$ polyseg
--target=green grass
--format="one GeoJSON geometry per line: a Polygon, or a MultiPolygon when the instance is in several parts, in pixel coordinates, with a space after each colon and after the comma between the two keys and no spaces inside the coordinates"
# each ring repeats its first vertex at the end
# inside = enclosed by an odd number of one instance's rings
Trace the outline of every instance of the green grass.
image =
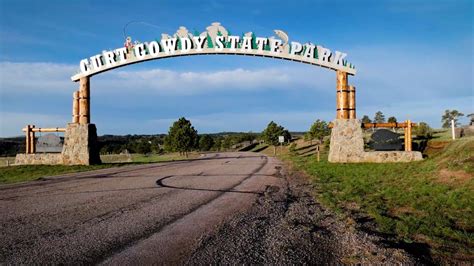
{"type": "Polygon", "coordinates": [[[0,168],[0,184],[5,184],[21,182],[35,180],[42,177],[58,175],[70,173],[80,172],[100,169],[112,167],[116,166],[120,166],[122,164],[101,164],[103,165],[80,166],[49,165],[28,165],[16,166],[4,167],[0,168]]]}
{"type": "Polygon", "coordinates": [[[158,155],[154,154],[150,155],[136,154],[132,154],[132,162],[124,163],[107,162],[100,165],[82,166],[49,165],[28,165],[18,166],[0,167],[0,184],[8,184],[36,180],[43,177],[59,175],[63,174],[80,172],[114,167],[118,167],[128,165],[148,163],[165,162],[169,161],[190,159],[199,157],[197,153],[191,153],[188,158],[175,153],[170,154],[158,155]]]}
{"type": "Polygon", "coordinates": [[[452,140],[452,136],[451,129],[446,129],[442,128],[444,129],[436,129],[434,130],[433,139],[437,140],[441,140],[445,141],[448,140],[452,140]]]}
{"type": "Polygon", "coordinates": [[[369,216],[376,222],[378,231],[394,235],[398,240],[406,242],[423,242],[430,245],[434,254],[453,256],[457,254],[472,256],[474,244],[474,182],[473,178],[474,170],[474,138],[466,138],[450,143],[442,153],[420,162],[380,164],[365,163],[357,164],[331,164],[324,160],[318,163],[314,157],[300,157],[293,154],[285,157],[291,160],[297,169],[301,169],[310,175],[317,195],[324,204],[333,209],[350,215],[346,206],[357,206],[359,212],[369,216]],[[452,178],[443,179],[440,173],[441,169],[455,171],[452,178]],[[461,177],[456,179],[456,174],[461,177]]]}
{"type": "Polygon", "coordinates": [[[263,144],[259,144],[249,151],[252,152],[259,152],[267,148],[268,147],[270,146],[268,144],[262,143],[263,144]]]}

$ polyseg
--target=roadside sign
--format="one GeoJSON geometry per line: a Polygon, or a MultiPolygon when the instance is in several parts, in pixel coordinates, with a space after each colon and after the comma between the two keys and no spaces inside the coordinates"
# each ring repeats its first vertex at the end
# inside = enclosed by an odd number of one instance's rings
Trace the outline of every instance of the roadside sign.
{"type": "Polygon", "coordinates": [[[284,143],[285,139],[284,136],[279,136],[279,143],[284,143]]]}

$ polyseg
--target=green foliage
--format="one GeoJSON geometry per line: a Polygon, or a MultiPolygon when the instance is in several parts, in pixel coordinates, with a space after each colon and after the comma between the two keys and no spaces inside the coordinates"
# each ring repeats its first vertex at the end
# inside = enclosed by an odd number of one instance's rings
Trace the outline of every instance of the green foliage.
{"type": "Polygon", "coordinates": [[[148,153],[152,152],[157,153],[161,153],[162,149],[161,147],[163,143],[164,135],[131,135],[119,136],[109,135],[99,136],[98,139],[99,149],[101,154],[117,154],[121,153],[126,150],[130,153],[148,153]]]}
{"type": "Polygon", "coordinates": [[[142,141],[138,144],[137,149],[137,153],[144,154],[150,153],[151,151],[151,142],[147,141],[142,141]]]}
{"type": "Polygon", "coordinates": [[[469,120],[469,125],[474,126],[474,113],[469,113],[471,114],[467,114],[466,117],[469,118],[470,122],[469,120]]]}
{"type": "Polygon", "coordinates": [[[22,182],[28,181],[35,180],[39,178],[44,177],[69,173],[74,173],[79,172],[99,169],[108,168],[115,166],[121,166],[118,164],[103,164],[99,165],[79,166],[53,165],[26,165],[18,166],[0,167],[0,184],[4,184],[22,182]]]}
{"type": "Polygon", "coordinates": [[[206,134],[206,135],[201,136],[199,139],[199,149],[202,151],[207,151],[211,150],[214,144],[214,140],[211,136],[206,134]]]}
{"type": "Polygon", "coordinates": [[[396,117],[392,116],[388,118],[387,122],[392,123],[397,123],[397,121],[396,117]]]}
{"type": "Polygon", "coordinates": [[[191,122],[183,117],[176,121],[175,121],[169,130],[168,134],[165,138],[164,144],[167,151],[170,151],[184,153],[186,154],[197,146],[198,142],[198,136],[197,132],[191,124],[191,122]]]}
{"type": "Polygon", "coordinates": [[[216,151],[220,151],[222,147],[222,143],[224,138],[222,136],[218,136],[214,138],[214,143],[212,149],[212,150],[216,151]]]}
{"type": "Polygon", "coordinates": [[[433,130],[431,128],[428,124],[424,122],[420,122],[415,128],[414,126],[413,134],[420,138],[431,138],[433,134],[433,130]]]}
{"type": "Polygon", "coordinates": [[[316,139],[322,141],[324,137],[329,135],[330,134],[330,130],[327,122],[323,120],[317,119],[310,128],[308,132],[307,132],[309,139],[316,139]]]}
{"type": "Polygon", "coordinates": [[[372,122],[370,118],[366,115],[365,114],[362,118],[362,123],[371,123],[372,122]]]}
{"type": "Polygon", "coordinates": [[[441,122],[443,123],[442,126],[443,128],[447,128],[451,127],[451,120],[455,120],[454,121],[456,127],[460,125],[460,124],[458,121],[459,118],[465,115],[456,110],[451,110],[447,109],[442,117],[441,122]]]}
{"type": "Polygon", "coordinates": [[[285,137],[285,141],[291,140],[291,136],[288,130],[272,121],[267,125],[267,127],[262,133],[262,138],[267,144],[272,145],[278,145],[279,143],[279,136],[283,136],[285,137]]]}
{"type": "Polygon", "coordinates": [[[385,117],[381,111],[377,111],[375,114],[374,119],[374,123],[384,123],[385,121],[385,117]]]}

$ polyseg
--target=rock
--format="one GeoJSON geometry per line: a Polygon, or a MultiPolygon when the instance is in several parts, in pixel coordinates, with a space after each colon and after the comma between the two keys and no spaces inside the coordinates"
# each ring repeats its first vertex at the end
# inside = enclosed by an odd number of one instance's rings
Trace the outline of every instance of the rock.
{"type": "Polygon", "coordinates": [[[422,153],[415,151],[406,152],[404,151],[385,151],[365,152],[363,148],[364,144],[363,135],[360,121],[356,119],[337,119],[333,121],[333,126],[331,136],[330,148],[328,160],[335,163],[354,163],[367,162],[376,163],[399,162],[406,162],[422,160],[422,153]]]}

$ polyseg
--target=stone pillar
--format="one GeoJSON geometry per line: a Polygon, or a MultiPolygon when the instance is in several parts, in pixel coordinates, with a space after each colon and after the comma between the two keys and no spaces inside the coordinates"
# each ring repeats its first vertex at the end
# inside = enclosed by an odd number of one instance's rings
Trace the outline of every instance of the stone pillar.
{"type": "Polygon", "coordinates": [[[85,124],[69,123],[66,128],[65,136],[62,154],[63,159],[63,163],[67,165],[84,165],[99,164],[101,163],[97,141],[97,133],[96,128],[94,124],[85,124]]]}
{"type": "Polygon", "coordinates": [[[356,95],[355,86],[350,85],[348,88],[348,101],[349,115],[349,119],[356,119],[356,98],[355,93],[356,95]]]}
{"type": "Polygon", "coordinates": [[[79,122],[81,124],[89,124],[90,122],[90,78],[88,77],[84,77],[80,78],[80,86],[79,90],[80,94],[79,109],[79,115],[80,113],[79,122]]]}
{"type": "Polygon", "coordinates": [[[349,117],[348,98],[348,76],[346,72],[340,71],[338,70],[336,73],[337,77],[336,88],[337,92],[336,99],[336,106],[337,110],[336,115],[336,119],[348,119],[349,117]]]}
{"type": "Polygon", "coordinates": [[[72,113],[72,123],[79,123],[79,119],[80,115],[79,113],[79,109],[80,103],[79,105],[80,97],[80,93],[79,91],[75,91],[73,94],[73,98],[72,113]]]}
{"type": "Polygon", "coordinates": [[[363,134],[360,121],[356,119],[337,119],[332,122],[333,126],[331,132],[330,147],[328,159],[329,162],[337,162],[341,163],[346,162],[360,162],[364,161],[364,145],[363,134]]]}

